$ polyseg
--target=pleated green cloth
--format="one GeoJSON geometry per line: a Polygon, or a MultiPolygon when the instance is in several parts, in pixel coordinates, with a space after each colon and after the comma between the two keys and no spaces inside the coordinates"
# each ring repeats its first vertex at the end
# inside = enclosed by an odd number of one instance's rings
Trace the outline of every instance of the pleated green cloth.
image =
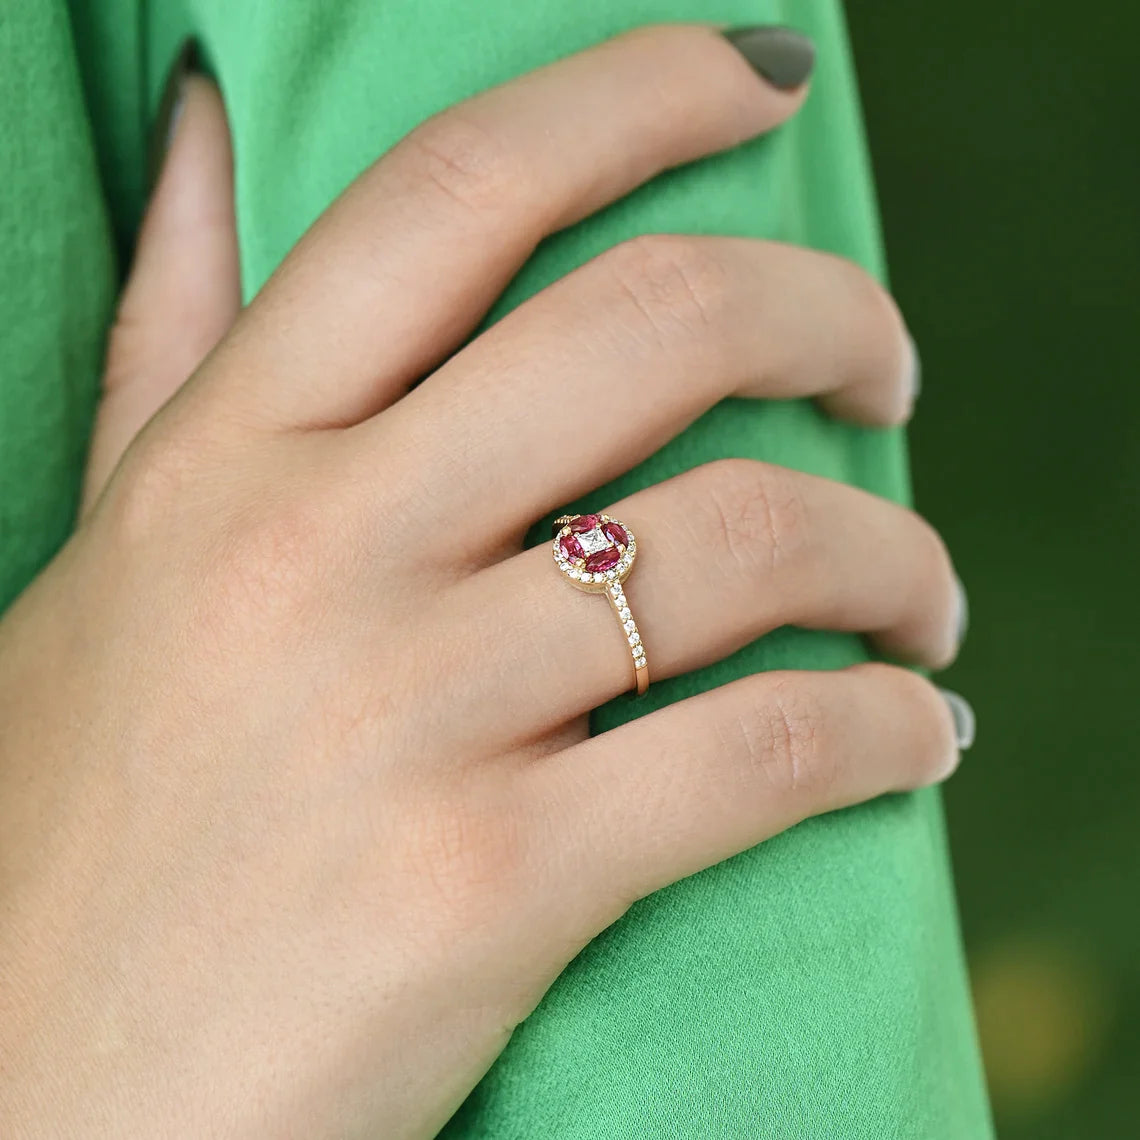
{"type": "MultiPolygon", "coordinates": [[[[106,326],[143,201],[149,131],[167,68],[183,36],[196,34],[224,90],[235,140],[238,212],[246,294],[253,294],[303,230],[354,175],[424,117],[466,95],[637,24],[668,20],[791,24],[814,36],[820,57],[812,98],[797,120],[770,138],[669,175],[541,247],[498,306],[497,315],[604,248],[642,231],[764,235],[834,251],[883,272],[874,205],[841,13],[830,0],[597,0],[459,3],[425,0],[42,0],[8,5],[0,16],[0,328],[0,607],[52,556],[72,524],[106,326]]],[[[992,1135],[971,1016],[938,794],[896,796],[817,820],[642,901],[576,958],[443,1133],[452,1140],[609,1140],[613,1138],[982,1138],[992,1135]]],[[[727,401],[638,469],[590,498],[593,506],[715,457],[754,456],[853,483],[905,502],[908,492],[904,436],[831,422],[808,403],[727,401]]],[[[788,628],[699,673],[655,684],[644,702],[619,700],[597,713],[597,730],[749,672],[782,667],[836,668],[866,656],[861,639],[788,628]]]]}

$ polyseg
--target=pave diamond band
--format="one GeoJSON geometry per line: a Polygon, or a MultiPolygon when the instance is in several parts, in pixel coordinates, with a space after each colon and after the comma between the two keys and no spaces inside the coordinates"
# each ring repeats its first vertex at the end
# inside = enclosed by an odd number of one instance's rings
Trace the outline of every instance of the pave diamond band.
{"type": "Polygon", "coordinates": [[[646,652],[624,591],[623,583],[631,571],[637,551],[636,539],[628,527],[607,515],[595,514],[561,516],[554,523],[552,553],[559,570],[577,588],[585,592],[605,594],[616,616],[630,652],[633,668],[632,688],[640,695],[648,689],[649,675],[646,652]]]}

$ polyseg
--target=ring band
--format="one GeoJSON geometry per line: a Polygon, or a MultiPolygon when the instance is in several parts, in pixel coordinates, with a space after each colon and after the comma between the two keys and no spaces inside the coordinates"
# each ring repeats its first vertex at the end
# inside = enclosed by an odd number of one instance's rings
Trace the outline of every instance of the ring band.
{"type": "Polygon", "coordinates": [[[636,554],[636,540],[628,527],[607,515],[600,514],[564,515],[555,520],[553,527],[552,553],[560,572],[577,588],[585,592],[605,595],[617,618],[631,654],[633,669],[633,688],[640,695],[648,691],[649,673],[645,649],[623,588],[623,583],[631,572],[636,554]]]}

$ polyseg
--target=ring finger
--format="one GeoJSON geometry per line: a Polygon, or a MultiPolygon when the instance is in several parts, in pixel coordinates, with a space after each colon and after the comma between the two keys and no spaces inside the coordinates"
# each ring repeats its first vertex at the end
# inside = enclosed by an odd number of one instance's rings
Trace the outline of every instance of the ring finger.
{"type": "MultiPolygon", "coordinates": [[[[943,669],[957,653],[961,592],[945,545],[934,529],[913,511],[846,484],[756,461],[735,458],[706,464],[634,495],[606,511],[636,532],[638,553],[625,590],[655,680],[707,665],[782,625],[867,633],[878,650],[890,658],[943,669]]],[[[488,614],[489,637],[474,637],[483,667],[470,673],[485,680],[471,687],[470,728],[488,732],[507,723],[520,740],[569,719],[632,687],[632,652],[606,599],[574,589],[554,567],[548,543],[473,576],[455,589],[453,599],[462,612],[488,614]],[[489,643],[495,668],[487,669],[489,643]]]]}

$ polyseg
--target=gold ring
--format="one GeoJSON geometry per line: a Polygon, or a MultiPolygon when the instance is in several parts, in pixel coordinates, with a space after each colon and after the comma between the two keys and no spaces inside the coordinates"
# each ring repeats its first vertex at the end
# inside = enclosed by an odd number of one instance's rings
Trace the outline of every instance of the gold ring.
{"type": "Polygon", "coordinates": [[[606,596],[617,618],[631,654],[633,669],[633,686],[639,695],[644,694],[649,686],[649,674],[645,650],[622,585],[631,572],[636,554],[636,540],[629,528],[606,514],[563,515],[555,520],[552,553],[560,572],[579,590],[606,596]]]}

